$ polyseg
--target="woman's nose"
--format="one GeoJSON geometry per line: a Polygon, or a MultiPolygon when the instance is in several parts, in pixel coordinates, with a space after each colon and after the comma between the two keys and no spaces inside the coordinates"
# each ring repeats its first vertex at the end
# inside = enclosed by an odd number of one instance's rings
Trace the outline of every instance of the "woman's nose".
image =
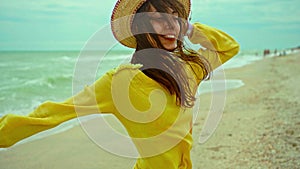
{"type": "Polygon", "coordinates": [[[170,29],[174,28],[175,21],[173,21],[173,19],[169,17],[168,18],[164,20],[164,27],[168,29],[170,29]]]}

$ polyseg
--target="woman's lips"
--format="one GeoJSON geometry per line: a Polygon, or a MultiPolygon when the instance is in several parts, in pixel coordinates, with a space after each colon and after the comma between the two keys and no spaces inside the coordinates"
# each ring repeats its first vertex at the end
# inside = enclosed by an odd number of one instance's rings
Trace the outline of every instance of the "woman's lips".
{"type": "Polygon", "coordinates": [[[175,41],[176,40],[176,36],[174,35],[162,35],[163,38],[170,41],[175,41]]]}
{"type": "Polygon", "coordinates": [[[175,35],[164,35],[165,38],[176,38],[175,35]]]}

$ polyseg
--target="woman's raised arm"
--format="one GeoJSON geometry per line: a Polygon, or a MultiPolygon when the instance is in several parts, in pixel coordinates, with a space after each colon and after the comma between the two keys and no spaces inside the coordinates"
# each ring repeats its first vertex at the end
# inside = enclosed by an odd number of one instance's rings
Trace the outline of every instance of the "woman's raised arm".
{"type": "Polygon", "coordinates": [[[193,30],[192,30],[190,35],[189,36],[190,41],[195,44],[200,44],[203,48],[199,49],[199,53],[205,57],[210,63],[212,67],[212,69],[214,69],[218,67],[222,64],[223,64],[238,53],[239,51],[239,44],[230,36],[222,31],[212,27],[202,24],[198,23],[194,23],[193,26],[193,30]]]}

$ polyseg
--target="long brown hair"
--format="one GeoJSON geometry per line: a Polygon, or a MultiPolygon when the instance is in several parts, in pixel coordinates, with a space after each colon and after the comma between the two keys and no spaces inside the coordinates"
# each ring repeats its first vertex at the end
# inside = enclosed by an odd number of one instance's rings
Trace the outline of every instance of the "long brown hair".
{"type": "MultiPolygon", "coordinates": [[[[139,19],[134,18],[132,25],[132,30],[137,42],[136,50],[132,58],[131,63],[139,63],[143,65],[141,69],[143,73],[157,82],[168,90],[170,94],[176,94],[176,104],[186,107],[192,107],[195,101],[194,92],[189,86],[187,73],[185,70],[184,64],[188,64],[196,75],[197,75],[190,63],[191,62],[196,64],[202,71],[202,77],[197,77],[201,80],[208,79],[211,67],[208,61],[198,53],[193,50],[185,48],[185,47],[182,41],[183,37],[183,33],[181,32],[178,38],[177,47],[174,51],[167,51],[160,42],[156,33],[135,33],[137,29],[153,29],[151,23],[144,19],[139,18],[139,19]],[[150,50],[146,50],[144,49],[152,49],[150,50]]],[[[151,4],[158,12],[167,13],[170,8],[178,13],[178,18],[187,18],[188,15],[181,3],[176,0],[148,0],[141,6],[137,12],[139,14],[150,10],[151,4]]],[[[183,21],[179,21],[180,25],[181,31],[184,29],[183,21]]],[[[150,32],[154,32],[154,30],[150,30],[150,32]]]]}

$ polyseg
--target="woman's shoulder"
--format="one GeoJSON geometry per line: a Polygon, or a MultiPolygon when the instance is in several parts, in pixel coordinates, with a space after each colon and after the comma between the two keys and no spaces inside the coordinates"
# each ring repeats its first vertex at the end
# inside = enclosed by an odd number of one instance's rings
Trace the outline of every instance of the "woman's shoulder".
{"type": "Polygon", "coordinates": [[[123,78],[134,77],[136,75],[141,73],[141,72],[140,68],[144,65],[141,64],[137,64],[125,63],[124,64],[120,64],[120,65],[110,70],[106,73],[106,77],[107,76],[111,78],[115,78],[117,77],[119,78],[123,78]]]}
{"type": "Polygon", "coordinates": [[[108,71],[98,79],[95,81],[95,85],[98,86],[103,86],[103,85],[110,88],[115,85],[116,87],[117,85],[119,89],[121,84],[121,86],[127,86],[125,85],[129,83],[136,84],[141,84],[143,80],[140,76],[141,72],[140,69],[143,65],[139,64],[135,64],[125,63],[127,64],[122,64],[118,66],[115,68],[111,69],[108,71]]]}
{"type": "Polygon", "coordinates": [[[139,71],[139,69],[144,65],[140,64],[136,64],[128,63],[124,63],[126,64],[122,64],[117,67],[116,68],[112,70],[113,75],[115,75],[121,72],[128,71],[139,71]]]}
{"type": "Polygon", "coordinates": [[[119,84],[121,84],[129,82],[132,84],[136,84],[138,85],[143,84],[143,86],[148,86],[148,87],[152,86],[157,87],[157,82],[149,77],[141,70],[143,66],[144,65],[140,64],[124,63],[126,64],[122,64],[108,72],[112,81],[116,82],[119,84]]]}

